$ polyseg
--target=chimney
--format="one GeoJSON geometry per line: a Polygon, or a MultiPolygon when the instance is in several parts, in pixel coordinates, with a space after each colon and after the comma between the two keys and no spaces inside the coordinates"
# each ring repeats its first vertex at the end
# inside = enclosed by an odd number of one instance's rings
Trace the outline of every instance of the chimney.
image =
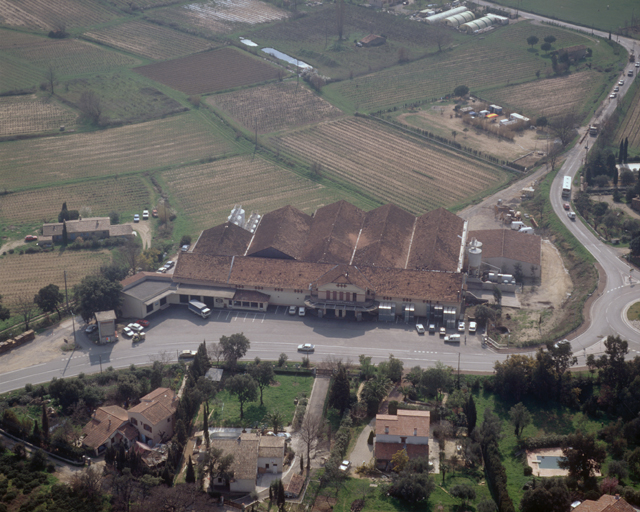
{"type": "Polygon", "coordinates": [[[620,498],[620,494],[616,494],[615,496],[615,500],[619,500],[620,498]]]}

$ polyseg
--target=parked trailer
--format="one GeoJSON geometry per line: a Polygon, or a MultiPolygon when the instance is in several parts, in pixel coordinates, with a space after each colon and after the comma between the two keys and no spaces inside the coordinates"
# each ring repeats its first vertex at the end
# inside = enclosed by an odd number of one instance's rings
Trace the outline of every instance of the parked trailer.
{"type": "Polygon", "coordinates": [[[201,302],[195,300],[191,300],[188,305],[189,310],[205,319],[210,316],[211,312],[207,305],[201,302]]]}

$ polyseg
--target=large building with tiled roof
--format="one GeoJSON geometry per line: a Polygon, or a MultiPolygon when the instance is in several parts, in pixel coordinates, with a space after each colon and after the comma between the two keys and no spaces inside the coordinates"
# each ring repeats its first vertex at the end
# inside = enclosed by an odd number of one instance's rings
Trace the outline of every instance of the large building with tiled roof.
{"type": "Polygon", "coordinates": [[[517,264],[521,266],[524,276],[536,278],[541,277],[541,254],[542,244],[541,237],[537,235],[524,233],[510,229],[492,229],[486,230],[470,231],[469,240],[476,240],[481,243],[482,255],[482,260],[494,267],[500,268],[503,274],[514,274],[514,268],[517,264]]]}
{"type": "Polygon", "coordinates": [[[623,498],[619,494],[613,495],[609,495],[605,494],[596,501],[590,500],[585,500],[573,509],[573,512],[635,512],[635,509],[623,498]]]}
{"type": "Polygon", "coordinates": [[[317,311],[319,316],[353,317],[360,319],[363,314],[379,315],[383,320],[395,320],[397,314],[409,321],[417,317],[430,318],[453,328],[461,309],[465,279],[462,272],[467,228],[466,221],[441,208],[417,218],[394,205],[384,205],[367,213],[344,200],[319,208],[312,216],[289,205],[264,215],[256,228],[244,229],[230,221],[202,232],[191,251],[181,253],[172,276],[154,276],[150,274],[123,281],[123,317],[142,317],[173,304],[185,304],[195,299],[210,307],[265,311],[269,305],[304,306],[317,311]]]}

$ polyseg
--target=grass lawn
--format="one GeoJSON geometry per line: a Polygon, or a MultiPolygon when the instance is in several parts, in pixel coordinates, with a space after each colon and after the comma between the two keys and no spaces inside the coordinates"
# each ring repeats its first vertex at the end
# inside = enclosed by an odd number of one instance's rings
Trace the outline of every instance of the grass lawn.
{"type": "MultiPolygon", "coordinates": [[[[244,417],[243,422],[250,426],[261,423],[267,413],[277,410],[281,411],[284,417],[283,425],[289,425],[292,421],[295,408],[294,399],[298,397],[310,397],[314,377],[305,376],[276,375],[276,384],[264,389],[263,397],[264,405],[260,406],[259,397],[256,402],[244,403],[244,417]]],[[[210,404],[211,414],[211,420],[210,425],[241,426],[240,413],[240,405],[236,397],[232,395],[227,391],[223,389],[210,404]]]]}
{"type": "Polygon", "coordinates": [[[640,320],[640,302],[635,302],[629,309],[627,313],[627,318],[630,320],[640,320]]]}

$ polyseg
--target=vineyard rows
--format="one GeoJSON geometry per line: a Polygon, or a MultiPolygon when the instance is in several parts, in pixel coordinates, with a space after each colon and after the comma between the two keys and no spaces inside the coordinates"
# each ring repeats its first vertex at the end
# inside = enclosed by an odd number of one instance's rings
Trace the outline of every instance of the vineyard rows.
{"type": "Polygon", "coordinates": [[[240,156],[205,164],[185,167],[164,173],[163,177],[180,207],[191,220],[193,229],[205,229],[225,221],[235,203],[241,203],[246,211],[255,210],[263,214],[289,204],[311,214],[321,205],[328,204],[340,199],[347,199],[346,193],[341,195],[330,189],[301,177],[260,157],[240,156]]]}
{"type": "Polygon", "coordinates": [[[62,252],[54,251],[52,252],[20,255],[16,254],[3,257],[0,267],[0,294],[3,298],[3,305],[10,307],[21,297],[27,297],[31,300],[38,290],[49,284],[56,284],[64,291],[64,271],[67,270],[67,284],[70,288],[79,283],[85,276],[96,272],[101,266],[109,264],[112,260],[108,251],[95,252],[66,251],[62,252]]]}
{"type": "Polygon", "coordinates": [[[481,96],[487,100],[506,107],[511,107],[526,115],[527,114],[534,117],[543,116],[553,117],[575,110],[579,111],[592,82],[597,80],[597,72],[585,71],[566,76],[550,79],[541,80],[485,92],[481,96]]]}
{"type": "Polygon", "coordinates": [[[21,134],[54,130],[58,130],[61,125],[69,126],[75,124],[76,114],[62,107],[56,103],[42,98],[38,98],[34,95],[30,97],[21,96],[0,98],[0,136],[21,134]]]}
{"type": "Polygon", "coordinates": [[[51,187],[5,195],[0,202],[0,223],[23,224],[48,221],[55,222],[63,201],[66,202],[69,209],[81,211],[88,208],[91,210],[91,216],[106,216],[113,211],[121,213],[148,207],[150,203],[149,191],[141,177],[129,175],[115,178],[51,187]]]}
{"type": "Polygon", "coordinates": [[[218,131],[210,124],[206,124],[197,113],[190,113],[150,122],[124,126],[103,131],[58,136],[24,141],[6,142],[0,145],[0,187],[12,190],[23,188],[27,185],[31,187],[76,179],[136,172],[157,167],[177,164],[232,152],[234,146],[222,132],[218,131]],[[25,181],[25,176],[29,176],[28,185],[25,181]]]}
{"type": "Polygon", "coordinates": [[[441,206],[451,206],[503,180],[505,175],[498,169],[464,156],[412,140],[379,126],[371,121],[350,118],[323,124],[319,126],[275,139],[280,149],[296,154],[310,165],[315,162],[321,164],[326,171],[365,190],[368,194],[386,202],[393,203],[415,214],[420,214],[441,206]]]}
{"type": "Polygon", "coordinates": [[[63,20],[66,29],[97,24],[106,22],[117,17],[116,13],[104,7],[102,3],[97,0],[0,0],[0,17],[6,25],[18,26],[46,30],[57,29],[57,20],[63,20]]]}
{"type": "MultiPolygon", "coordinates": [[[[367,111],[375,111],[393,106],[423,99],[437,98],[451,93],[457,85],[468,84],[474,92],[480,93],[484,89],[510,83],[517,83],[536,79],[536,71],[544,71],[545,63],[521,47],[533,28],[527,23],[519,23],[512,26],[504,27],[486,36],[484,40],[476,38],[473,45],[462,45],[452,52],[446,52],[398,67],[389,68],[379,72],[354,79],[331,84],[325,88],[330,95],[344,97],[352,107],[367,111]]],[[[586,39],[580,36],[566,36],[564,32],[552,28],[544,27],[545,33],[558,33],[559,41],[556,45],[560,46],[568,42],[573,43],[577,40],[584,43],[586,39]]]]}
{"type": "Polygon", "coordinates": [[[243,126],[253,131],[257,127],[258,133],[267,133],[293,127],[331,119],[340,116],[342,112],[323,99],[313,93],[304,86],[288,81],[207,97],[206,102],[218,107],[227,112],[243,126]]]}
{"type": "Polygon", "coordinates": [[[134,70],[145,76],[188,94],[195,94],[218,91],[274,79],[278,76],[278,68],[233,48],[224,48],[182,58],[141,67],[134,70]]]}
{"type": "Polygon", "coordinates": [[[156,25],[138,21],[132,21],[98,30],[85,33],[85,36],[101,43],[121,50],[140,55],[156,60],[165,60],[203,51],[214,48],[215,44],[211,42],[179,32],[156,25]]]}
{"type": "Polygon", "coordinates": [[[624,120],[618,130],[615,139],[615,143],[628,137],[629,143],[629,147],[639,151],[640,147],[640,88],[637,88],[634,98],[625,114],[624,120]]]}
{"type": "Polygon", "coordinates": [[[215,21],[221,21],[225,23],[240,23],[257,24],[281,20],[287,17],[286,11],[281,10],[274,6],[259,0],[216,0],[215,2],[211,1],[207,4],[197,3],[186,5],[183,8],[192,12],[194,17],[200,20],[204,20],[211,19],[215,21]]]}
{"type": "Polygon", "coordinates": [[[96,45],[76,40],[58,40],[35,38],[31,43],[12,48],[9,53],[23,59],[44,70],[51,66],[55,69],[58,76],[70,75],[82,73],[91,73],[102,72],[119,67],[131,67],[139,62],[134,58],[103,49],[96,45]]]}
{"type": "MultiPolygon", "coordinates": [[[[178,3],[182,3],[183,0],[136,0],[135,5],[142,9],[146,9],[162,7],[173,5],[178,3]]],[[[131,0],[110,0],[109,3],[121,9],[126,10],[130,9],[131,4],[131,0]]]]}
{"type": "Polygon", "coordinates": [[[42,82],[43,78],[42,71],[36,69],[31,66],[20,61],[14,57],[9,56],[0,49],[0,92],[33,87],[42,82]]]}

